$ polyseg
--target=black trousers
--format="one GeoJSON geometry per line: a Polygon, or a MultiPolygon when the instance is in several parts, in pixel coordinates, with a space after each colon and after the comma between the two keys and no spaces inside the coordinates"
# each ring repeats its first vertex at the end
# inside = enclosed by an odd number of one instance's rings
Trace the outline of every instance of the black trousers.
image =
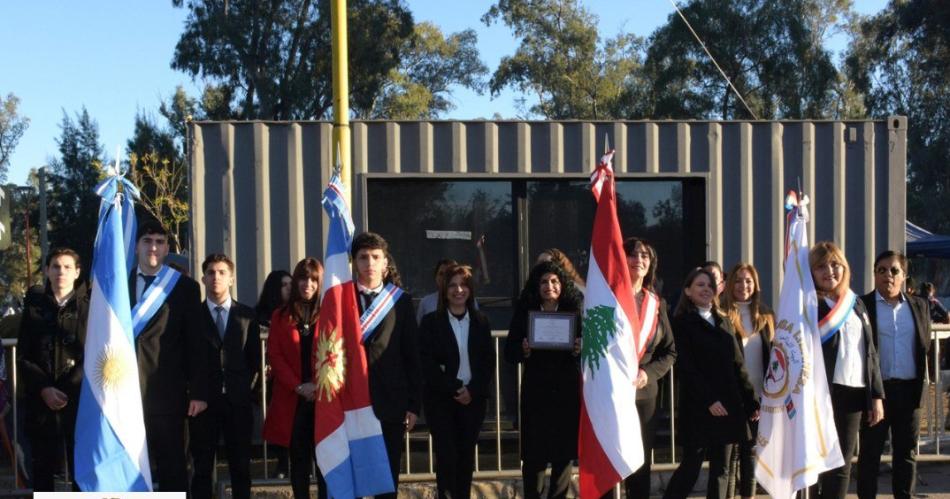
{"type": "Polygon", "coordinates": [[[224,396],[218,394],[213,396],[207,409],[197,416],[189,420],[189,434],[190,446],[193,462],[193,475],[191,485],[192,497],[196,499],[210,499],[213,495],[212,479],[219,438],[223,433],[232,490],[232,496],[236,499],[249,499],[251,483],[250,474],[251,439],[253,423],[251,404],[235,406],[224,396]]]}
{"type": "MultiPolygon", "coordinates": [[[[293,421],[290,445],[288,449],[290,461],[290,477],[291,485],[295,499],[310,499],[311,471],[314,467],[316,457],[315,453],[314,420],[314,403],[298,396],[298,401],[293,421]]],[[[320,471],[316,468],[317,490],[319,499],[327,499],[326,484],[320,471]]]]}
{"type": "Polygon", "coordinates": [[[152,478],[158,485],[157,490],[163,492],[188,492],[187,465],[185,446],[185,414],[146,414],[145,419],[147,443],[153,470],[152,478]]]}
{"type": "MultiPolygon", "coordinates": [[[[545,473],[548,463],[540,462],[524,461],[522,465],[524,499],[539,499],[544,488],[545,480],[545,473]]],[[[547,495],[547,499],[565,499],[570,488],[572,473],[572,461],[551,462],[551,476],[547,495]]]]}
{"type": "Polygon", "coordinates": [[[406,428],[403,422],[387,421],[381,421],[382,432],[391,470],[392,479],[396,492],[385,494],[376,495],[375,498],[386,499],[396,499],[398,490],[398,480],[401,467],[401,459],[403,451],[404,440],[406,428]]]}
{"type": "Polygon", "coordinates": [[[860,498],[872,498],[877,495],[878,475],[881,457],[889,429],[891,434],[893,466],[892,493],[895,498],[910,498],[914,492],[916,473],[916,446],[919,435],[921,411],[917,404],[917,397],[920,393],[918,383],[913,380],[885,380],[884,420],[875,426],[864,425],[861,430],[858,466],[859,474],[857,491],[860,498]]]}
{"type": "MultiPolygon", "coordinates": [[[[738,454],[738,468],[737,466],[738,478],[736,485],[740,497],[746,497],[755,496],[756,487],[755,472],[756,459],[755,448],[755,439],[740,442],[737,446],[738,454]]],[[[757,421],[750,424],[753,436],[757,435],[757,421]]]]}
{"type": "Polygon", "coordinates": [[[858,438],[858,434],[867,406],[866,388],[856,388],[833,384],[830,387],[833,412],[839,443],[844,461],[844,465],[820,474],[818,483],[810,488],[809,496],[823,499],[843,499],[847,496],[853,459],[858,438]]]}
{"type": "Polygon", "coordinates": [[[644,464],[631,475],[624,480],[625,493],[626,499],[648,499],[650,495],[651,479],[652,451],[654,444],[656,429],[656,397],[645,399],[637,400],[636,405],[641,426],[641,436],[644,454],[644,464]]]}
{"type": "Polygon", "coordinates": [[[703,462],[708,454],[709,466],[709,473],[706,495],[707,499],[726,499],[728,495],[728,468],[736,443],[712,445],[707,447],[685,446],[683,450],[683,459],[671,478],[668,486],[664,494],[664,499],[684,499],[690,494],[699,474],[703,462]]]}
{"type": "Polygon", "coordinates": [[[462,405],[449,398],[427,401],[425,408],[432,437],[435,456],[435,467],[438,495],[439,499],[466,499],[470,497],[472,480],[475,464],[475,448],[485,415],[486,403],[485,399],[473,400],[467,405],[462,405]]]}
{"type": "MultiPolygon", "coordinates": [[[[32,468],[32,487],[35,492],[54,492],[54,475],[62,469],[62,464],[65,458],[69,475],[73,485],[72,491],[80,491],[75,484],[74,467],[74,432],[76,417],[76,409],[67,407],[60,411],[49,411],[41,418],[48,424],[34,426],[28,425],[25,431],[33,449],[31,462],[32,468]]],[[[78,401],[69,400],[69,404],[78,404],[78,401]]]]}

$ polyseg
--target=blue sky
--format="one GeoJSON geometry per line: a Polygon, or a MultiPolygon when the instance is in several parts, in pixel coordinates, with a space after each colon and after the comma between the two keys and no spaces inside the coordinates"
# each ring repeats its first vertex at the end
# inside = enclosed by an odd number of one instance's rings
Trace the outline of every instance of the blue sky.
{"type": "MultiPolygon", "coordinates": [[[[0,2],[0,78],[0,95],[15,94],[21,99],[20,112],[32,121],[13,155],[8,181],[23,184],[30,169],[43,165],[58,154],[56,143],[64,110],[71,117],[84,106],[99,125],[101,142],[110,156],[130,138],[137,110],[155,112],[161,100],[171,95],[179,84],[195,95],[201,85],[185,74],[170,69],[170,61],[186,16],[186,10],[173,8],[170,0],[130,1],[106,0],[75,2],[33,0],[0,2]]],[[[404,0],[418,21],[431,21],[448,33],[473,27],[478,33],[480,55],[491,72],[501,58],[514,52],[517,43],[507,28],[499,24],[486,27],[479,19],[494,2],[487,0],[404,0]]],[[[674,11],[668,0],[579,0],[599,18],[601,37],[609,37],[621,32],[630,32],[646,37],[674,11]]],[[[516,117],[516,93],[509,91],[494,98],[459,89],[453,96],[457,108],[445,118],[491,117],[496,112],[505,117],[516,117]]],[[[855,0],[855,9],[864,14],[878,12],[887,0],[855,0]]],[[[829,40],[831,50],[840,51],[845,42],[843,35],[829,40]]]]}

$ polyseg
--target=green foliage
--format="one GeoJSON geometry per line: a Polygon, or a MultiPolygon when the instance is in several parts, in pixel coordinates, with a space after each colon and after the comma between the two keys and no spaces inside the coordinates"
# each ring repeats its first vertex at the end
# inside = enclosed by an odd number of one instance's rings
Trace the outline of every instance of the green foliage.
{"type": "Polygon", "coordinates": [[[30,122],[29,118],[19,114],[18,110],[20,99],[10,92],[5,99],[0,95],[0,182],[5,181],[9,165],[10,158],[20,139],[28,127],[30,122]]]}
{"type": "MultiPolygon", "coordinates": [[[[827,50],[822,47],[823,38],[849,8],[849,2],[840,0],[792,0],[777,2],[766,0],[691,0],[681,11],[756,115],[762,119],[815,119],[833,117],[839,110],[838,73],[827,50]]],[[[752,117],[735,95],[680,17],[674,12],[666,24],[651,34],[645,70],[652,87],[648,102],[641,110],[632,110],[628,117],[657,119],[668,118],[680,119],[701,118],[748,119],[752,117]]]]}
{"type": "Polygon", "coordinates": [[[177,252],[186,244],[184,231],[189,218],[189,204],[187,198],[187,174],[184,162],[180,159],[170,159],[155,152],[148,152],[141,156],[131,151],[130,156],[130,178],[142,189],[142,195],[137,205],[151,217],[161,222],[173,236],[171,242],[171,251],[177,252]]]}
{"type": "MultiPolygon", "coordinates": [[[[41,251],[39,243],[38,222],[38,194],[35,184],[28,187],[15,186],[8,190],[12,196],[10,226],[6,229],[11,231],[14,243],[6,250],[0,252],[0,296],[21,300],[29,286],[42,282],[41,251]],[[29,268],[31,272],[27,276],[27,245],[23,242],[28,242],[30,249],[29,268]],[[26,235],[26,216],[30,218],[30,233],[26,235]]],[[[35,171],[30,177],[35,181],[35,171]]],[[[0,305],[7,305],[3,300],[0,305]]]]}
{"type": "Polygon", "coordinates": [[[103,150],[99,140],[98,126],[84,107],[73,120],[64,112],[61,124],[61,135],[57,142],[61,156],[51,162],[51,172],[49,176],[50,192],[48,199],[49,235],[50,247],[65,246],[76,250],[83,262],[91,262],[92,248],[97,229],[99,198],[93,191],[102,176],[103,150]]]}
{"type": "Polygon", "coordinates": [[[355,109],[358,115],[373,118],[402,119],[423,119],[434,118],[454,108],[449,96],[452,86],[457,85],[479,91],[484,88],[483,77],[489,72],[477,55],[477,34],[471,28],[445,37],[439,28],[431,23],[426,22],[415,25],[413,36],[404,40],[399,67],[392,69],[377,102],[373,102],[371,109],[355,109]]]}
{"type": "Polygon", "coordinates": [[[846,60],[846,68],[858,91],[864,94],[867,108],[872,116],[883,119],[891,115],[904,115],[908,117],[907,143],[908,169],[907,202],[908,218],[932,231],[946,233],[950,230],[950,212],[940,208],[950,196],[950,171],[947,167],[947,159],[950,155],[950,29],[950,3],[938,0],[893,1],[881,12],[873,17],[857,20],[851,44],[846,60]]]}
{"type": "MultiPolygon", "coordinates": [[[[184,31],[176,46],[172,67],[210,82],[202,100],[202,106],[210,119],[268,119],[285,120],[325,118],[332,106],[331,63],[329,0],[278,0],[267,2],[246,0],[173,0],[173,5],[189,9],[184,31]]],[[[412,16],[399,0],[351,0],[348,4],[348,38],[351,103],[354,109],[371,109],[386,83],[392,70],[399,66],[401,49],[413,32],[412,16]]]]}
{"type": "Polygon", "coordinates": [[[600,305],[587,310],[583,320],[582,362],[586,362],[592,372],[597,372],[600,368],[601,359],[606,356],[609,342],[616,334],[618,327],[615,317],[615,307],[611,307],[600,305]]]}
{"type": "MultiPolygon", "coordinates": [[[[508,86],[530,96],[531,105],[526,111],[550,119],[604,119],[620,117],[622,110],[642,92],[642,81],[637,74],[641,65],[643,40],[627,33],[601,43],[596,27],[597,19],[574,0],[499,0],[481,19],[487,24],[501,20],[521,42],[515,54],[503,57],[490,82],[490,90],[494,96],[508,86]]],[[[529,97],[525,97],[522,104],[527,105],[529,97]]]]}

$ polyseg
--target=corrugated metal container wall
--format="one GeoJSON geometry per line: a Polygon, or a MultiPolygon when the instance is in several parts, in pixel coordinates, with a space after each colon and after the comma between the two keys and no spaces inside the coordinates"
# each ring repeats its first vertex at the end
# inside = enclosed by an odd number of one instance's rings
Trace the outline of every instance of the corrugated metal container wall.
{"type": "MultiPolygon", "coordinates": [[[[358,231],[365,227],[366,179],[395,176],[441,178],[510,178],[566,176],[581,177],[592,170],[607,137],[616,151],[614,165],[619,177],[703,178],[706,186],[706,256],[721,262],[752,261],[760,271],[765,300],[771,301],[778,293],[784,224],[783,199],[787,190],[799,186],[812,200],[811,240],[833,240],[844,248],[852,269],[854,290],[860,293],[872,288],[872,260],[880,250],[904,248],[906,208],[906,117],[875,121],[704,122],[700,121],[621,122],[437,121],[414,122],[358,121],[352,123],[352,176],[354,216],[358,231]]],[[[274,268],[288,269],[304,255],[322,256],[324,230],[319,197],[331,171],[331,124],[324,122],[193,122],[190,127],[192,269],[199,268],[202,258],[211,251],[232,254],[237,264],[235,298],[254,303],[265,277],[274,268]]]]}

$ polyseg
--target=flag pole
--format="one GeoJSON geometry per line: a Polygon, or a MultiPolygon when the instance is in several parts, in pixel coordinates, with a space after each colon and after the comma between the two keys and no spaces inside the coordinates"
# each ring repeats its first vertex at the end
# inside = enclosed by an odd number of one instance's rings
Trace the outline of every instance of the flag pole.
{"type": "MultiPolygon", "coordinates": [[[[332,60],[333,122],[332,138],[333,142],[333,166],[339,165],[341,180],[346,184],[351,183],[350,159],[351,153],[349,118],[347,24],[347,13],[346,0],[331,0],[331,38],[332,60]]],[[[348,205],[352,206],[351,199],[351,189],[344,189],[344,197],[348,205]]]]}

